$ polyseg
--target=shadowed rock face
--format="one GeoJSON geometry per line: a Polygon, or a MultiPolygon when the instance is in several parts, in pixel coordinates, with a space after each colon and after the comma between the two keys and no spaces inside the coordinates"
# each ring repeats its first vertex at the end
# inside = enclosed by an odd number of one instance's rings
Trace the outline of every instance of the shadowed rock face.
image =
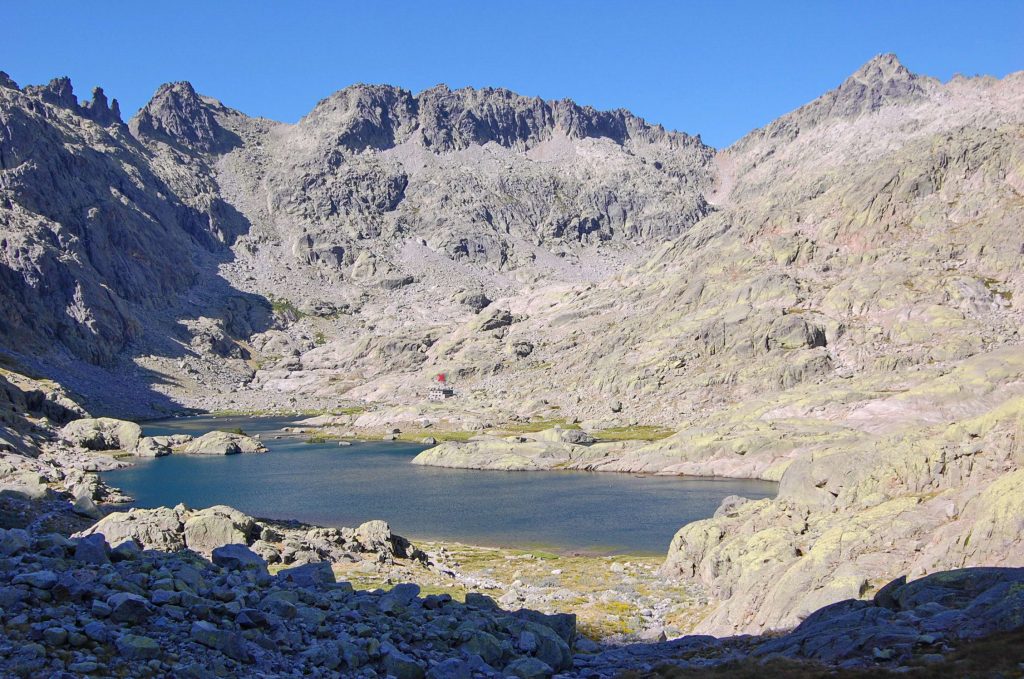
{"type": "Polygon", "coordinates": [[[203,101],[188,82],[177,82],[162,85],[150,101],[131,121],[131,128],[134,135],[144,141],[163,141],[179,148],[207,154],[220,149],[230,143],[229,136],[218,124],[210,106],[203,101]]]}

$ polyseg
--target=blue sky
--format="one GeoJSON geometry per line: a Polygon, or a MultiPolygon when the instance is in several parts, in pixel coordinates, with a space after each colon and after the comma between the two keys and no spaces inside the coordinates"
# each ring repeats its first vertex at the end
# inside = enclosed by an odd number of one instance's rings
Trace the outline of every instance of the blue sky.
{"type": "Polygon", "coordinates": [[[23,86],[68,74],[82,99],[99,83],[129,116],[148,99],[161,82],[189,79],[197,89],[249,114],[294,122],[330,93],[354,82],[390,83],[417,91],[441,82],[453,86],[498,86],[546,98],[568,98],[600,108],[627,108],[655,123],[697,134],[714,146],[723,146],[833,87],[876,53],[895,51],[910,70],[948,80],[954,73],[1003,75],[1024,68],[1024,1],[915,2],[894,0],[754,2],[619,2],[563,0],[508,2],[290,2],[215,0],[154,3],[50,0],[37,2],[5,0],[0,7],[6,25],[0,47],[0,67],[23,86]]]}

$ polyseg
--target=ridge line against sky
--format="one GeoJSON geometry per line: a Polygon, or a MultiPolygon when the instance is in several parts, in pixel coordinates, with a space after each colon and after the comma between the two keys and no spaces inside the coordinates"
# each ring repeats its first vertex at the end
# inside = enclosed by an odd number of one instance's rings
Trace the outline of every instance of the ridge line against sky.
{"type": "Polygon", "coordinates": [[[458,87],[503,87],[527,96],[571,100],[600,109],[625,108],[655,124],[701,136],[706,142],[720,148],[834,87],[876,54],[893,51],[912,72],[947,80],[956,73],[1001,76],[1024,68],[1024,1],[939,2],[863,0],[855,3],[797,1],[781,4],[735,0],[711,3],[649,1],[623,4],[597,0],[479,4],[465,0],[431,3],[396,0],[386,5],[360,3],[185,0],[144,10],[125,0],[89,2],[14,2],[3,9],[8,29],[0,46],[0,67],[21,85],[43,83],[59,75],[70,75],[81,100],[97,85],[119,100],[126,118],[143,105],[162,82],[188,79],[196,89],[250,115],[293,123],[330,93],[357,82],[392,84],[416,92],[440,83],[458,87]]]}

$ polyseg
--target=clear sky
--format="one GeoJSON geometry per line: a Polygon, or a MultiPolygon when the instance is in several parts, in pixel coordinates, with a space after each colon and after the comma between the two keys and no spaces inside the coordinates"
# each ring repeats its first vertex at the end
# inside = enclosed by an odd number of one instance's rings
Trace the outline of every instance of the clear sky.
{"type": "Polygon", "coordinates": [[[45,82],[57,75],[70,75],[80,98],[86,98],[95,84],[120,101],[126,117],[146,102],[159,83],[188,79],[199,90],[249,114],[294,122],[330,93],[354,82],[388,83],[418,91],[436,84],[506,87],[526,95],[571,99],[600,108],[627,108],[655,123],[697,134],[719,147],[830,89],[878,52],[895,52],[910,70],[948,80],[954,73],[1003,75],[1024,68],[1024,2],[1016,0],[918,1],[883,0],[750,2],[723,0],[706,2],[563,0],[507,2],[459,1],[318,2],[243,0],[178,0],[174,2],[32,0],[0,0],[4,29],[0,47],[0,67],[22,85],[45,82]]]}

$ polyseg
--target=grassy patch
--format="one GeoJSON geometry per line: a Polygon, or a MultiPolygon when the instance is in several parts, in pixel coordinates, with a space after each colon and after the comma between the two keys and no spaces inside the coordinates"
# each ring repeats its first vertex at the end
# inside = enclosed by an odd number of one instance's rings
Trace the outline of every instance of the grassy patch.
{"type": "Polygon", "coordinates": [[[538,419],[538,420],[527,422],[513,423],[499,428],[503,431],[511,434],[524,433],[534,433],[553,428],[557,426],[563,429],[579,429],[579,424],[571,423],[564,419],[538,419]]]}
{"type": "Polygon", "coordinates": [[[218,430],[227,433],[244,436],[248,436],[245,430],[240,427],[236,427],[232,428],[225,428],[218,430]]]}
{"type": "Polygon", "coordinates": [[[1012,302],[1013,296],[1012,291],[1002,288],[1003,282],[997,279],[988,277],[984,279],[984,285],[990,292],[1002,298],[1008,302],[1012,302]]]}
{"type": "Polygon", "coordinates": [[[287,299],[274,297],[273,295],[267,297],[271,304],[271,308],[274,314],[298,320],[302,318],[306,315],[297,308],[294,303],[287,299]]]}
{"type": "Polygon", "coordinates": [[[644,425],[638,425],[636,426],[618,427],[601,430],[594,433],[595,438],[601,441],[625,441],[629,440],[646,441],[653,441],[665,439],[674,434],[674,430],[665,427],[644,425]]]}
{"type": "Polygon", "coordinates": [[[466,442],[479,432],[452,430],[418,429],[404,430],[396,436],[398,441],[420,443],[424,438],[431,437],[439,442],[449,441],[466,442]]]}
{"type": "Polygon", "coordinates": [[[224,409],[211,411],[209,414],[214,417],[248,417],[301,416],[307,417],[337,415],[350,415],[359,414],[366,411],[366,406],[352,406],[330,409],[283,409],[279,410],[257,409],[248,410],[242,409],[224,409]]]}

